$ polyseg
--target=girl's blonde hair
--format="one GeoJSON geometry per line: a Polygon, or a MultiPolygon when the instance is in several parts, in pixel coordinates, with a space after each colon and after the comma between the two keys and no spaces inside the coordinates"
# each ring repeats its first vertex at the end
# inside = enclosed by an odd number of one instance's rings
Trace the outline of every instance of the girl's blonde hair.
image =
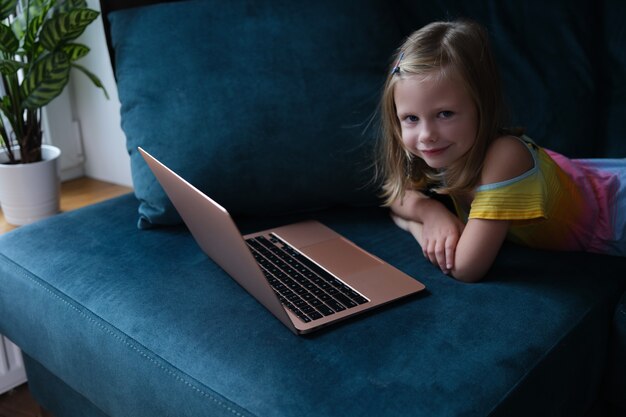
{"type": "Polygon", "coordinates": [[[402,197],[406,189],[426,190],[431,189],[439,193],[452,194],[468,191],[475,187],[480,178],[480,173],[487,148],[492,141],[504,132],[505,113],[498,72],[485,29],[477,23],[469,21],[454,21],[450,22],[434,22],[413,33],[398,50],[383,91],[381,102],[381,148],[379,154],[378,173],[383,179],[383,196],[387,205],[402,197]],[[396,113],[394,90],[397,80],[414,75],[446,77],[453,73],[457,75],[472,98],[477,110],[478,120],[477,136],[474,145],[459,161],[444,170],[436,170],[427,166],[423,160],[412,155],[403,145],[400,124],[396,113]]]}

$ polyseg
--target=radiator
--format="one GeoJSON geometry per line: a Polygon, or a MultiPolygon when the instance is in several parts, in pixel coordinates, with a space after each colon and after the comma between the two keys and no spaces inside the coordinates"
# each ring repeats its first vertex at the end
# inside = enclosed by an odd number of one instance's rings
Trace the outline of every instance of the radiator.
{"type": "Polygon", "coordinates": [[[0,394],[10,390],[15,387],[22,384],[27,380],[21,352],[17,346],[4,336],[0,335],[0,394]]]}

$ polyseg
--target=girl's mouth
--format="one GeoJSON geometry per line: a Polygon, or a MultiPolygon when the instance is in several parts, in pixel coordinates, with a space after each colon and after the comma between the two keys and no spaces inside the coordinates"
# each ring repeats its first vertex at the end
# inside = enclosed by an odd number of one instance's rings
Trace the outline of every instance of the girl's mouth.
{"type": "Polygon", "coordinates": [[[449,145],[439,148],[424,150],[420,150],[421,153],[425,156],[434,157],[432,156],[437,156],[441,154],[451,146],[449,145]]]}

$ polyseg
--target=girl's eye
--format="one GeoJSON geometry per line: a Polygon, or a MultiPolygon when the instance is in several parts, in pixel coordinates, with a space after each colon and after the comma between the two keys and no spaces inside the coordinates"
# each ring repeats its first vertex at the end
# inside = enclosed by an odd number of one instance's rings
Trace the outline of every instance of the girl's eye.
{"type": "Polygon", "coordinates": [[[415,123],[419,121],[419,119],[418,117],[413,115],[409,115],[408,117],[407,115],[405,119],[410,122],[415,123]]]}
{"type": "Polygon", "coordinates": [[[452,117],[454,113],[451,111],[442,111],[439,113],[439,117],[445,119],[452,117]]]}

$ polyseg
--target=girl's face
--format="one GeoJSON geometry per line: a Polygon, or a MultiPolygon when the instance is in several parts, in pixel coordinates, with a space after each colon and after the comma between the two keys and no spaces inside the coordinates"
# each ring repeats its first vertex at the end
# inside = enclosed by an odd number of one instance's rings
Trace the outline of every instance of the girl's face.
{"type": "Polygon", "coordinates": [[[472,99],[456,74],[453,73],[443,78],[436,74],[414,75],[398,80],[394,88],[394,97],[398,118],[401,126],[402,142],[407,150],[424,161],[429,166],[436,169],[448,167],[468,152],[474,144],[477,134],[478,120],[477,109],[472,99]]]}

